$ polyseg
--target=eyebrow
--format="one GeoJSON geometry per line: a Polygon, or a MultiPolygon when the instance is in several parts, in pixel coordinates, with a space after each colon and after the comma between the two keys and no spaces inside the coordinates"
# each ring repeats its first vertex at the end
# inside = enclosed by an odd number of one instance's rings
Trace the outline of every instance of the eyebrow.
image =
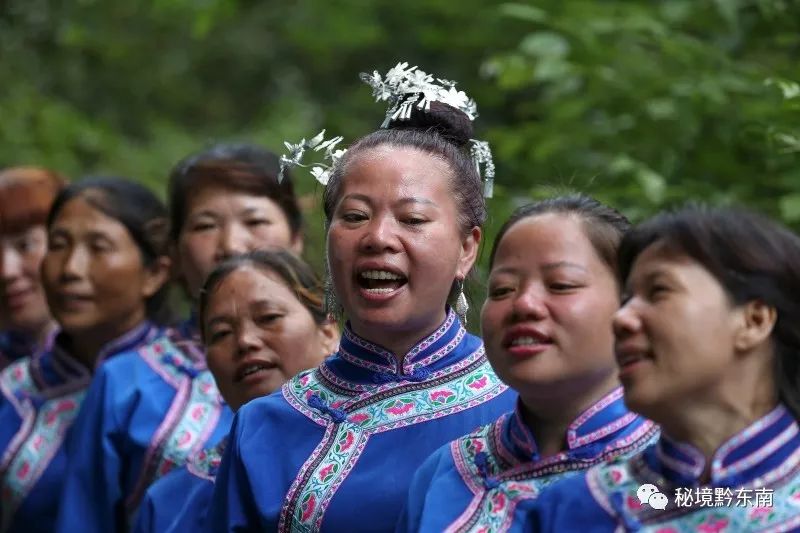
{"type": "MultiPolygon", "coordinates": [[[[574,268],[588,273],[588,269],[581,265],[570,261],[558,261],[545,264],[540,268],[549,271],[561,268],[574,268]]],[[[509,267],[497,267],[491,271],[490,275],[499,274],[517,274],[520,270],[519,268],[507,266],[509,267]]]]}
{"type": "MultiPolygon", "coordinates": [[[[439,205],[427,198],[421,197],[405,197],[394,202],[394,205],[403,205],[412,203],[428,205],[437,207],[439,205]]],[[[343,197],[341,201],[350,200],[357,200],[368,204],[372,204],[372,199],[366,195],[358,193],[352,193],[343,197]]]]}

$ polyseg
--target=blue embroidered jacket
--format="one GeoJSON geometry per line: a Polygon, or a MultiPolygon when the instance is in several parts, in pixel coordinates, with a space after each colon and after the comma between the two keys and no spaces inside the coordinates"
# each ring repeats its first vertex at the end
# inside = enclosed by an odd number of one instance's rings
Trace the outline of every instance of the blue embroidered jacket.
{"type": "Polygon", "coordinates": [[[284,385],[281,392],[249,402],[237,413],[215,487],[210,523],[212,531],[393,531],[403,505],[413,471],[439,446],[492,420],[512,407],[514,395],[496,377],[485,357],[481,341],[464,330],[452,310],[438,330],[417,344],[403,359],[403,363],[385,349],[363,340],[346,327],[338,352],[317,369],[299,374],[284,385]]]}
{"type": "Polygon", "coordinates": [[[710,483],[701,486],[699,479],[706,467],[703,455],[690,445],[673,441],[664,434],[657,444],[634,456],[591,468],[584,475],[554,485],[537,500],[529,517],[533,531],[551,532],[574,531],[582,532],[645,531],[664,533],[700,532],[705,533],[735,533],[747,531],[800,531],[800,428],[796,420],[784,406],[780,405],[772,411],[724,443],[715,454],[710,465],[710,483]],[[644,494],[644,504],[636,493],[643,484],[653,484],[666,498],[666,509],[660,510],[650,506],[651,494],[644,494]]]}
{"type": "Polygon", "coordinates": [[[9,331],[0,332],[0,371],[13,362],[25,357],[31,356],[37,352],[44,351],[48,351],[52,348],[56,330],[53,330],[46,338],[45,342],[40,346],[33,340],[24,335],[9,331]]]}
{"type": "Polygon", "coordinates": [[[555,455],[542,458],[538,453],[534,437],[522,418],[519,401],[516,410],[466,436],[454,441],[431,456],[417,472],[411,485],[407,509],[397,531],[497,532],[521,529],[525,517],[514,516],[520,502],[534,500],[544,488],[558,480],[578,473],[594,465],[622,455],[629,455],[639,451],[655,441],[659,432],[654,424],[628,411],[624,404],[620,387],[601,398],[586,410],[569,426],[566,437],[567,449],[555,455]]]}
{"type": "Polygon", "coordinates": [[[168,474],[155,482],[146,492],[140,508],[133,533],[179,533],[201,531],[206,524],[207,515],[211,500],[216,476],[227,439],[223,439],[219,444],[190,458],[185,466],[168,474]]]}
{"type": "MultiPolygon", "coordinates": [[[[0,448],[3,452],[0,462],[0,474],[2,485],[0,492],[0,531],[49,532],[53,530],[66,468],[67,454],[64,443],[70,433],[92,377],[92,372],[69,354],[65,346],[65,339],[59,336],[51,349],[39,351],[31,357],[21,358],[0,372],[0,448]]],[[[155,338],[161,330],[149,323],[144,323],[106,345],[99,354],[96,366],[110,364],[109,358],[120,352],[134,348],[155,338]]]]}
{"type": "Polygon", "coordinates": [[[70,458],[66,483],[61,499],[56,531],[71,532],[76,530],[76,516],[83,533],[100,533],[128,530],[145,491],[152,482],[172,470],[185,464],[188,457],[219,442],[231,426],[232,414],[220,397],[212,376],[205,366],[205,357],[195,337],[187,338],[172,329],[152,343],[117,357],[98,372],[87,394],[86,403],[75,424],[76,429],[68,443],[70,458]]]}

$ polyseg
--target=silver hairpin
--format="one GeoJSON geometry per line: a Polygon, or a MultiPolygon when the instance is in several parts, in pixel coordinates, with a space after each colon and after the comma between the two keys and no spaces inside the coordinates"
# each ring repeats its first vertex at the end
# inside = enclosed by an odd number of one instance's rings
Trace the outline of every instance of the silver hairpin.
{"type": "Polygon", "coordinates": [[[325,129],[310,140],[302,139],[297,143],[283,142],[289,154],[282,155],[280,159],[280,170],[278,178],[279,183],[283,180],[285,169],[291,166],[297,166],[305,168],[310,167],[310,172],[315,179],[325,187],[335,166],[347,150],[335,148],[343,140],[343,136],[337,136],[327,140],[324,139],[325,129]],[[324,158],[328,163],[318,163],[310,165],[303,164],[302,160],[307,150],[318,152],[324,151],[324,158]]]}

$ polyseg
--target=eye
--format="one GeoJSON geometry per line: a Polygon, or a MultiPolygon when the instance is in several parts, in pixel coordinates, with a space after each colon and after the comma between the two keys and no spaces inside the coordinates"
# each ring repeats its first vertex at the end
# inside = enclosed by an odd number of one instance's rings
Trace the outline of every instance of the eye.
{"type": "Polygon", "coordinates": [[[350,223],[354,223],[366,220],[367,218],[366,214],[362,212],[356,212],[350,211],[352,212],[347,212],[343,214],[341,218],[346,222],[350,223]]]}
{"type": "Polygon", "coordinates": [[[498,286],[496,287],[490,287],[488,294],[489,298],[495,299],[499,299],[513,292],[513,288],[509,286],[498,286]]]}
{"type": "Polygon", "coordinates": [[[66,247],[66,243],[65,239],[58,237],[51,237],[48,241],[48,251],[57,251],[62,250],[66,247]]]}
{"type": "Polygon", "coordinates": [[[199,222],[193,223],[190,227],[191,232],[202,232],[211,230],[215,228],[216,224],[206,221],[199,222]]]}
{"type": "Polygon", "coordinates": [[[429,221],[421,217],[413,216],[409,216],[404,219],[403,222],[408,225],[414,226],[421,225],[429,221]]]}
{"type": "Polygon", "coordinates": [[[258,315],[255,322],[259,325],[268,325],[272,324],[283,316],[282,314],[274,313],[263,313],[265,314],[258,315]]]}
{"type": "Polygon", "coordinates": [[[95,240],[90,243],[90,248],[93,253],[103,253],[112,251],[114,249],[113,244],[109,242],[104,240],[95,240]]]}
{"type": "Polygon", "coordinates": [[[657,299],[665,295],[669,291],[669,287],[665,285],[661,284],[654,284],[649,287],[648,295],[651,300],[657,299]]]}
{"type": "Polygon", "coordinates": [[[256,218],[252,219],[248,219],[245,223],[248,227],[256,227],[264,225],[271,225],[272,221],[268,219],[262,218],[256,218]]]}
{"type": "Polygon", "coordinates": [[[218,329],[218,330],[210,332],[209,340],[210,344],[216,343],[222,340],[230,334],[231,330],[229,329],[218,329]]]}
{"type": "Polygon", "coordinates": [[[559,282],[554,282],[549,285],[550,289],[555,292],[568,292],[579,288],[581,286],[573,283],[559,282]]]}

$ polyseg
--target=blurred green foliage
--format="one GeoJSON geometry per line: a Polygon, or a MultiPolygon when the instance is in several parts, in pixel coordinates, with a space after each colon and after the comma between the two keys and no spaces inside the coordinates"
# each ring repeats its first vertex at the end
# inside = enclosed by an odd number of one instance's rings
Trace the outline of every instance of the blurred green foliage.
{"type": "MultiPolygon", "coordinates": [[[[369,88],[357,80],[359,71],[385,70],[402,60],[459,83],[479,104],[478,134],[493,145],[498,172],[486,245],[512,208],[535,198],[570,190],[583,190],[615,205],[636,220],[666,206],[690,199],[749,205],[800,226],[800,102],[800,3],[796,0],[542,0],[525,3],[493,3],[480,0],[372,0],[276,2],[245,0],[62,0],[4,0],[0,10],[0,165],[37,164],[53,167],[75,177],[97,172],[135,177],[163,192],[165,178],[173,162],[213,140],[253,140],[279,151],[282,139],[296,140],[325,128],[352,140],[378,126],[384,110],[371,101],[369,88]]],[[[298,182],[308,206],[308,259],[320,266],[323,240],[318,188],[310,178],[298,182]]]]}

